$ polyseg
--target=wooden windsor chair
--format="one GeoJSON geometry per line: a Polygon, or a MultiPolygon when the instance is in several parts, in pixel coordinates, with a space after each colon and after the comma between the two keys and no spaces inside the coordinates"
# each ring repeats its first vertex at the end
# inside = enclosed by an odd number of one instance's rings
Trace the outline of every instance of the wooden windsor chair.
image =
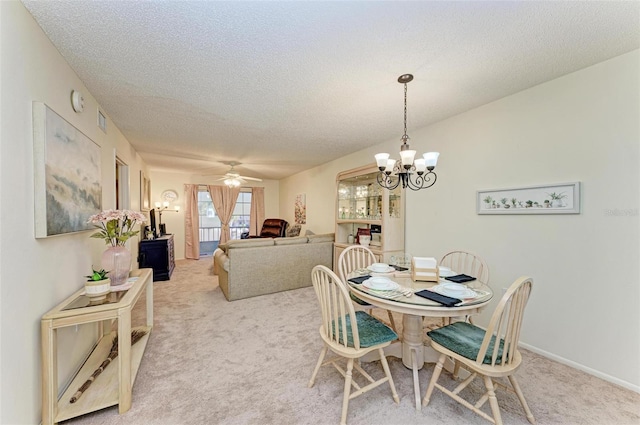
{"type": "MultiPolygon", "coordinates": [[[[349,274],[358,269],[363,269],[372,264],[377,262],[375,255],[369,248],[359,245],[351,245],[342,251],[338,260],[338,273],[342,281],[347,285],[347,279],[349,274]]],[[[376,307],[360,299],[351,293],[350,297],[360,310],[365,311],[372,315],[372,310],[376,307]]],[[[395,331],[397,330],[392,312],[387,310],[389,321],[392,329],[395,331]]]]}
{"type": "Polygon", "coordinates": [[[486,330],[465,322],[457,322],[426,333],[431,339],[431,348],[441,353],[423,400],[422,406],[428,406],[434,388],[439,389],[450,397],[489,421],[498,425],[503,424],[495,391],[496,385],[515,392],[525,412],[528,421],[533,424],[535,420],[529,408],[514,374],[523,362],[518,346],[524,311],[532,289],[532,278],[522,277],[515,281],[505,293],[496,308],[486,330]],[[445,361],[448,356],[472,374],[452,391],[438,383],[445,361]],[[471,383],[478,375],[482,376],[486,389],[485,393],[474,405],[458,394],[471,383]],[[480,410],[488,399],[492,416],[480,410]],[[494,380],[506,376],[511,386],[504,385],[494,380]]]}
{"type": "Polygon", "coordinates": [[[308,386],[312,387],[320,367],[331,363],[345,378],[341,418],[341,425],[346,424],[349,401],[388,381],[394,402],[400,403],[383,349],[393,341],[397,339],[397,334],[386,325],[372,316],[362,311],[355,311],[354,306],[349,296],[349,291],[345,283],[333,272],[325,266],[319,265],[312,269],[312,283],[319,302],[322,318],[322,322],[319,331],[324,344],[308,386]],[[372,351],[378,351],[385,377],[375,380],[355,360],[372,351]],[[357,370],[369,383],[365,386],[360,386],[353,378],[353,369],[357,370]],[[337,363],[342,358],[347,359],[346,371],[337,363]],[[329,350],[339,356],[325,360],[326,355],[329,350]],[[356,390],[351,392],[352,387],[356,390]]]}

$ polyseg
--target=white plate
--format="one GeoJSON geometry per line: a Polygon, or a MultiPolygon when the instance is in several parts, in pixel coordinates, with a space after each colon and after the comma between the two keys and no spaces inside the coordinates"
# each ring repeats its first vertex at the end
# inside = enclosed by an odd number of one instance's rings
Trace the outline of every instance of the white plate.
{"type": "Polygon", "coordinates": [[[449,268],[440,266],[439,269],[439,275],[442,277],[448,277],[457,275],[457,273],[453,271],[449,268]]]}
{"type": "Polygon", "coordinates": [[[367,267],[368,270],[375,273],[389,273],[395,271],[395,268],[392,267],[388,265],[386,265],[387,267],[386,269],[382,270],[375,269],[370,266],[367,267]]]}
{"type": "Polygon", "coordinates": [[[464,285],[453,283],[443,283],[430,289],[447,296],[458,298],[475,298],[478,294],[474,291],[464,285]]]}
{"type": "Polygon", "coordinates": [[[390,280],[390,279],[383,277],[371,277],[363,282],[364,286],[370,289],[386,291],[390,290],[394,290],[399,287],[397,283],[390,280]]]}

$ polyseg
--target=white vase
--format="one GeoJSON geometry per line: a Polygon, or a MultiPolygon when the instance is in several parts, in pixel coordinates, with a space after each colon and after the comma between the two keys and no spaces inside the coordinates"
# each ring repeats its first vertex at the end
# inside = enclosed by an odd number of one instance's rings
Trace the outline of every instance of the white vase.
{"type": "Polygon", "coordinates": [[[102,255],[101,265],[104,270],[108,271],[108,275],[111,280],[111,286],[117,286],[126,283],[128,278],[131,265],[131,252],[124,246],[112,246],[106,249],[102,255]]]}

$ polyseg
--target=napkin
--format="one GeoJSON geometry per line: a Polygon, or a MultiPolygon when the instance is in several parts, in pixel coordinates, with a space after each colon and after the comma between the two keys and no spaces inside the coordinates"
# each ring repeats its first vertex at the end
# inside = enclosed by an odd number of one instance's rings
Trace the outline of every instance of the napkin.
{"type": "Polygon", "coordinates": [[[455,276],[445,277],[446,281],[447,280],[458,283],[462,283],[472,281],[477,279],[474,277],[469,276],[465,274],[460,274],[455,276]]]}
{"type": "Polygon", "coordinates": [[[365,276],[361,276],[348,279],[351,282],[357,284],[362,284],[363,282],[372,277],[369,275],[363,275],[365,276]]]}
{"type": "Polygon", "coordinates": [[[443,305],[448,307],[452,307],[457,304],[463,302],[459,299],[442,295],[425,289],[414,293],[417,295],[439,303],[443,305]]]}

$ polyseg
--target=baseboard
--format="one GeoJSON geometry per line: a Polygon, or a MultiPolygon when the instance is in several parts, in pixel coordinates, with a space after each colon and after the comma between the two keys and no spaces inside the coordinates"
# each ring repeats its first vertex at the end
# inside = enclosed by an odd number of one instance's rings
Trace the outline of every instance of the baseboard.
{"type": "Polygon", "coordinates": [[[596,370],[575,362],[556,355],[527,344],[520,342],[519,346],[542,356],[548,358],[557,362],[585,372],[596,377],[633,391],[640,394],[640,386],[627,382],[615,377],[608,375],[596,370]]]}

